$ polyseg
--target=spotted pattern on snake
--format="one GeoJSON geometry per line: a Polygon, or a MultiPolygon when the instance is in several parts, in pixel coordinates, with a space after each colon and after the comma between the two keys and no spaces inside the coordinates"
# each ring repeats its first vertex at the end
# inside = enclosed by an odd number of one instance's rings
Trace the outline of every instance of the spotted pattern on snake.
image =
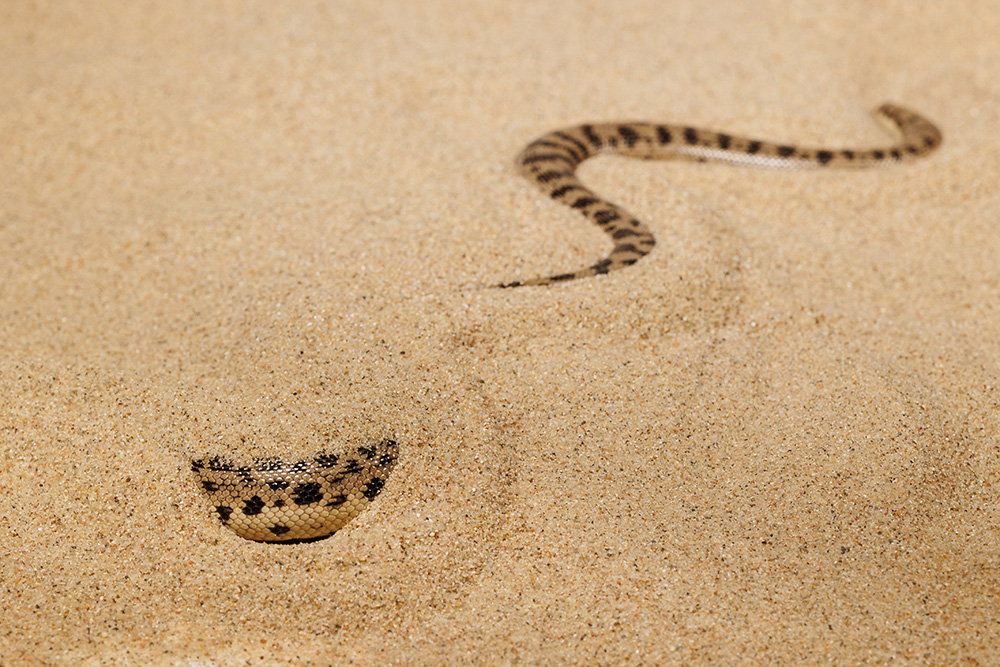
{"type": "Polygon", "coordinates": [[[349,448],[345,451],[321,453],[311,458],[289,463],[277,458],[256,460],[245,466],[234,465],[217,457],[193,461],[192,470],[222,523],[240,536],[253,541],[279,542],[300,541],[325,537],[338,530],[355,517],[380,493],[398,458],[399,448],[395,440],[387,439],[376,444],[349,448]]]}
{"type": "MultiPolygon", "coordinates": [[[[574,174],[579,163],[604,152],[645,159],[711,160],[765,168],[869,167],[894,163],[926,155],[942,142],[942,134],[934,124],[916,113],[892,104],[883,104],[873,114],[898,136],[898,142],[887,147],[856,149],[803,148],[690,127],[642,122],[587,124],[551,132],[530,143],[516,159],[521,173],[554,199],[580,212],[609,234],[614,246],[606,257],[580,270],[497,285],[502,288],[549,285],[606,273],[633,265],[654,248],[656,241],[649,228],[629,212],[589,190],[574,174]]],[[[310,459],[288,463],[278,459],[259,459],[243,467],[215,458],[194,461],[191,468],[223,524],[245,539],[269,542],[291,542],[327,537],[355,517],[378,495],[397,462],[400,448],[393,439],[374,444],[321,453],[310,459]]]]}
{"type": "Polygon", "coordinates": [[[913,111],[888,103],[876,109],[872,114],[898,137],[897,143],[883,148],[848,149],[804,148],[691,127],[641,122],[586,124],[555,131],[533,141],[521,152],[516,161],[522,174],[552,198],[579,211],[607,233],[614,244],[609,255],[589,266],[575,271],[502,284],[497,287],[541,286],[608,273],[634,264],[652,250],[656,243],[654,235],[646,225],[619,205],[604,199],[585,186],[575,175],[577,166],[594,155],[609,153],[644,159],[683,159],[701,161],[717,161],[764,168],[853,168],[886,165],[926,155],[941,143],[942,134],[933,123],[913,111]]]}

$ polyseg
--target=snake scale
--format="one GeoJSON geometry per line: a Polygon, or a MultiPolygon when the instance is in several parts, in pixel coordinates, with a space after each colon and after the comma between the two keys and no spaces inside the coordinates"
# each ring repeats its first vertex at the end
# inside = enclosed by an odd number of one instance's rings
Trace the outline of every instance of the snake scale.
{"type": "MultiPolygon", "coordinates": [[[[886,165],[926,155],[940,145],[943,135],[933,123],[916,113],[893,104],[884,104],[873,112],[897,137],[896,143],[882,148],[845,149],[805,148],[684,126],[638,122],[586,124],[551,132],[527,144],[515,161],[521,173],[550,197],[582,213],[608,234],[614,245],[608,256],[580,270],[495,285],[500,288],[549,285],[607,273],[633,265],[653,249],[657,241],[649,228],[629,212],[591,191],[574,175],[578,165],[597,154],[610,153],[636,158],[717,161],[766,168],[850,168],[886,165]]],[[[377,496],[397,462],[400,446],[389,439],[369,445],[322,453],[308,459],[286,462],[279,459],[259,459],[241,467],[215,457],[193,461],[192,470],[222,523],[244,538],[268,542],[293,542],[327,537],[355,517],[377,496]]]]}

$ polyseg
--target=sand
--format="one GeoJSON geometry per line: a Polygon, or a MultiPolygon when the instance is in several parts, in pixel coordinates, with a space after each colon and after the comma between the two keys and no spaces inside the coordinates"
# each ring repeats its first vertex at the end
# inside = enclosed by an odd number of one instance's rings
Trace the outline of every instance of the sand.
{"type": "Polygon", "coordinates": [[[1000,5],[994,2],[915,3],[690,1],[277,3],[6,2],[0,21],[0,665],[637,664],[997,664],[1000,660],[1000,195],[1000,5]],[[655,252],[629,270],[550,288],[473,289],[479,286],[584,266],[608,251],[607,238],[573,211],[542,196],[512,168],[518,149],[540,133],[587,120],[644,119],[688,124],[810,145],[867,146],[886,142],[868,111],[889,99],[923,112],[944,129],[943,148],[917,163],[869,171],[777,172],[719,165],[599,158],[581,167],[581,179],[646,220],[660,241],[655,252]],[[187,469],[193,455],[294,455],[387,433],[401,441],[402,459],[378,501],[346,529],[321,542],[281,547],[243,541],[216,522],[187,469]]]}

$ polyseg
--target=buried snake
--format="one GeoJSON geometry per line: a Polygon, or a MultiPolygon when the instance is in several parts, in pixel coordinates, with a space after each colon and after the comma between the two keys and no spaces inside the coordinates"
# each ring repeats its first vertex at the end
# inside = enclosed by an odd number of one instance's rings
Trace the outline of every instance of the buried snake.
{"type": "MultiPolygon", "coordinates": [[[[588,189],[575,175],[576,166],[594,156],[607,153],[646,159],[679,159],[720,162],[767,168],[850,168],[886,165],[924,156],[939,146],[943,135],[933,123],[918,114],[894,104],[882,104],[873,115],[898,137],[896,143],[885,147],[854,149],[804,148],[691,127],[641,122],[585,124],[555,131],[535,139],[523,149],[515,161],[521,174],[552,198],[580,212],[607,233],[614,245],[608,255],[583,269],[494,285],[499,288],[551,285],[607,273],[633,265],[653,249],[657,241],[649,228],[629,212],[588,189]]],[[[221,522],[240,536],[250,540],[268,542],[297,542],[328,537],[358,515],[381,491],[399,456],[399,444],[391,438],[366,445],[324,452],[303,460],[259,459],[241,466],[216,457],[193,460],[192,471],[221,522]]]]}

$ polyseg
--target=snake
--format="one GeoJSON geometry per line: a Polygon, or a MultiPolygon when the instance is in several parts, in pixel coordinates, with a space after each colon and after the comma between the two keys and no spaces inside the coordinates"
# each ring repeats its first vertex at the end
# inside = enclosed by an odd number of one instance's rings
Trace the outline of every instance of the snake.
{"type": "MultiPolygon", "coordinates": [[[[497,288],[545,286],[601,275],[632,266],[653,250],[657,242],[650,228],[627,210],[589,190],[575,175],[578,165],[596,155],[613,154],[642,159],[711,161],[765,168],[854,168],[889,165],[925,156],[941,145],[942,133],[929,119],[896,104],[886,103],[874,110],[872,115],[897,137],[895,143],[881,148],[810,148],[749,138],[689,126],[642,122],[608,122],[577,125],[544,134],[526,145],[514,161],[520,173],[551,198],[586,216],[609,236],[614,246],[607,255],[585,268],[492,285],[497,288]]],[[[399,460],[399,443],[387,437],[371,444],[352,446],[293,461],[265,457],[241,466],[217,456],[194,460],[190,468],[221,523],[241,537],[252,541],[294,543],[321,539],[336,532],[363,511],[380,493],[399,460]]]]}

